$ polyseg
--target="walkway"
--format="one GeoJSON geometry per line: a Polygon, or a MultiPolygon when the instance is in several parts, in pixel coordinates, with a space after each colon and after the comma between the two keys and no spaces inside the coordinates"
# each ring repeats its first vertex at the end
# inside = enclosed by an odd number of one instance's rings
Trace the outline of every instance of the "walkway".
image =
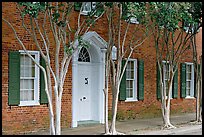
{"type": "MultiPolygon", "coordinates": [[[[168,130],[164,132],[164,130],[160,130],[163,124],[162,118],[150,118],[146,119],[139,119],[129,120],[117,121],[116,123],[116,127],[117,131],[124,133],[128,135],[132,134],[170,134],[172,133],[173,135],[173,131],[168,130]]],[[[62,131],[62,135],[99,135],[104,133],[104,125],[100,124],[91,124],[87,125],[82,125],[76,128],[63,128],[62,131]]],[[[202,130],[202,125],[194,125],[190,122],[194,120],[195,120],[195,113],[182,113],[184,114],[176,115],[172,115],[170,119],[172,124],[178,128],[176,130],[184,128],[186,126],[190,126],[193,128],[201,128],[202,130]]],[[[49,131],[48,130],[46,131],[42,131],[34,133],[31,134],[33,135],[49,135],[49,131]]]]}

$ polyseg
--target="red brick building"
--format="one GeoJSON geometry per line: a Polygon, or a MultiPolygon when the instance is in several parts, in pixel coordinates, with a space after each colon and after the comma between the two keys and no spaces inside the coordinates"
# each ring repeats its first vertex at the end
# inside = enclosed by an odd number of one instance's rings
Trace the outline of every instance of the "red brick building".
{"type": "MultiPolygon", "coordinates": [[[[49,127],[49,114],[48,105],[41,101],[41,85],[39,81],[40,77],[39,71],[36,67],[31,65],[32,63],[23,53],[22,49],[18,42],[15,38],[12,30],[6,23],[2,21],[2,126],[3,134],[19,134],[49,127]],[[12,79],[15,83],[25,81],[24,86],[20,87],[20,84],[16,87],[14,83],[15,88],[24,89],[29,88],[34,90],[39,88],[39,91],[33,95],[27,92],[16,94],[20,96],[21,100],[20,104],[12,105],[9,101],[9,88],[12,79]],[[12,63],[12,59],[18,58],[18,56],[12,56],[10,51],[16,51],[21,55],[19,67],[15,67],[15,63],[12,63]],[[22,76],[20,81],[16,80],[15,74],[13,78],[9,73],[18,72],[25,74],[22,76]],[[30,81],[23,77],[26,75],[33,77],[30,81]],[[29,99],[38,101],[26,104],[26,100],[30,100],[29,99]],[[35,70],[35,76],[32,75],[32,70],[35,70]],[[23,64],[31,67],[24,68],[23,64]],[[36,83],[32,84],[35,79],[38,79],[36,83]]],[[[104,124],[104,99],[103,95],[104,79],[104,60],[105,54],[104,50],[106,47],[105,41],[108,41],[108,33],[106,29],[107,21],[105,17],[100,19],[96,22],[95,26],[101,26],[94,28],[84,36],[84,39],[89,40],[92,45],[89,49],[84,48],[80,50],[79,55],[78,54],[74,56],[67,74],[62,100],[62,110],[61,123],[62,127],[77,127],[81,120],[93,120],[104,124]],[[80,58],[80,54],[87,54],[87,59],[80,58]],[[83,83],[85,79],[85,84],[83,83]]],[[[119,101],[117,119],[123,119],[161,116],[161,105],[157,98],[157,81],[156,58],[156,53],[152,36],[143,44],[143,45],[136,49],[131,57],[131,61],[134,65],[129,67],[134,67],[133,71],[135,75],[133,79],[134,83],[132,87],[132,94],[126,95],[125,99],[119,101]],[[138,77],[138,66],[141,59],[144,63],[142,67],[144,74],[144,83],[143,99],[139,100],[138,77]]],[[[40,61],[39,53],[36,49],[36,47],[30,39],[28,34],[21,25],[20,15],[17,11],[16,4],[11,2],[2,2],[2,18],[9,20],[15,28],[19,36],[25,44],[27,49],[32,52],[33,56],[40,61]]],[[[179,66],[178,71],[178,82],[177,97],[171,99],[171,113],[194,112],[196,100],[194,96],[193,84],[193,71],[185,71],[192,74],[192,81],[190,85],[191,89],[188,96],[182,97],[180,88],[181,82],[181,70],[179,66]]],[[[193,70],[192,59],[192,52],[190,48],[182,58],[181,63],[186,62],[186,65],[193,70]]],[[[198,51],[200,56],[202,51],[202,28],[197,35],[198,51]]],[[[73,18],[72,25],[77,19],[78,11],[73,11],[73,18]]],[[[109,109],[111,109],[111,94],[110,92],[109,103],[109,109]]],[[[130,31],[127,35],[131,35],[130,31]]]]}

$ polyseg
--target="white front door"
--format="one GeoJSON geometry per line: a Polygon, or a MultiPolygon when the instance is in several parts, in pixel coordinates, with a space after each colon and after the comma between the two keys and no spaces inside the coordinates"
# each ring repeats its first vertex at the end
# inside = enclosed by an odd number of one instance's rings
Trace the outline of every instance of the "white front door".
{"type": "Polygon", "coordinates": [[[78,105],[78,120],[81,121],[86,120],[90,120],[91,118],[91,70],[91,66],[87,65],[85,64],[87,63],[81,63],[83,64],[79,64],[78,75],[78,105]]]}

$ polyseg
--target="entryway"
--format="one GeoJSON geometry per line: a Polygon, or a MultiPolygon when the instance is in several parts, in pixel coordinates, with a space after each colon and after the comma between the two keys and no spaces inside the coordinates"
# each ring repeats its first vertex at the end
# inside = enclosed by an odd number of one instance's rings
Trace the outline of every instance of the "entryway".
{"type": "Polygon", "coordinates": [[[104,95],[103,91],[105,79],[105,62],[106,42],[95,32],[87,32],[83,37],[84,40],[88,41],[91,45],[90,47],[80,47],[77,53],[73,55],[72,66],[72,127],[76,127],[81,123],[89,123],[89,121],[93,122],[104,123],[104,95]]]}

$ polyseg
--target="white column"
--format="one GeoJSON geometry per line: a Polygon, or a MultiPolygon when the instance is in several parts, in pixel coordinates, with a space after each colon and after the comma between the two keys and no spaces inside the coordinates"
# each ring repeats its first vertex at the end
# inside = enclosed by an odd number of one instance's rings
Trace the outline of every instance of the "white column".
{"type": "Polygon", "coordinates": [[[104,95],[103,90],[105,87],[105,57],[106,49],[101,49],[101,54],[102,52],[101,56],[102,55],[101,59],[100,68],[100,82],[101,80],[100,88],[100,94],[99,92],[100,100],[99,119],[100,123],[105,123],[104,114],[104,102],[105,104],[104,99],[104,95]]]}
{"type": "Polygon", "coordinates": [[[72,64],[72,126],[71,126],[72,128],[77,127],[77,120],[78,116],[77,115],[77,87],[78,75],[77,70],[78,72],[78,67],[77,60],[78,54],[77,52],[73,55],[72,64]]]}

